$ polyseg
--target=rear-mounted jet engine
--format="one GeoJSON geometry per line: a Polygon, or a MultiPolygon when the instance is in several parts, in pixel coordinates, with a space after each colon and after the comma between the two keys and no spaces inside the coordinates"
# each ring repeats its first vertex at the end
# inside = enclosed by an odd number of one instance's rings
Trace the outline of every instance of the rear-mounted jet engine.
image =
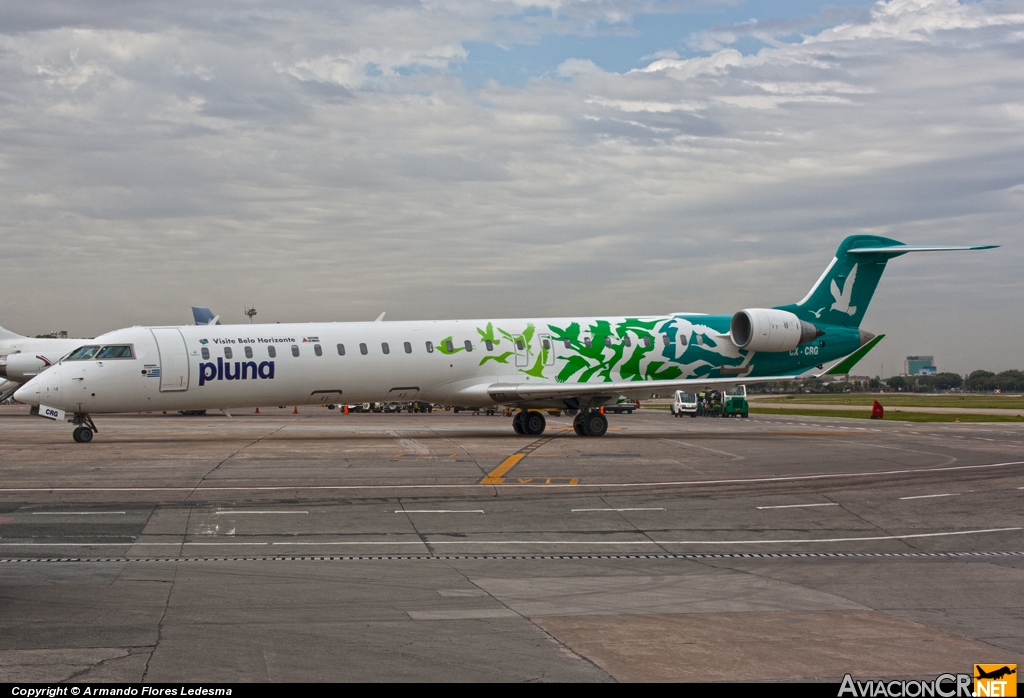
{"type": "Polygon", "coordinates": [[[776,309],[746,309],[735,313],[731,320],[730,333],[733,342],[737,347],[757,352],[780,352],[792,350],[802,343],[810,341],[823,334],[810,322],[802,321],[793,313],[776,309]]]}

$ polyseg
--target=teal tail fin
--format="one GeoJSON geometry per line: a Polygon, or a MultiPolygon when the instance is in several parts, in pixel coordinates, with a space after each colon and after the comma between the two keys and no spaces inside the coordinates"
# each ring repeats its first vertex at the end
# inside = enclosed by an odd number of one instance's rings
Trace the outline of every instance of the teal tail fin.
{"type": "Polygon", "coordinates": [[[803,321],[853,327],[859,327],[887,263],[889,259],[911,252],[992,249],[992,245],[970,246],[911,246],[889,238],[867,235],[855,235],[846,238],[840,245],[833,260],[805,298],[795,304],[778,307],[795,314],[803,321]]]}

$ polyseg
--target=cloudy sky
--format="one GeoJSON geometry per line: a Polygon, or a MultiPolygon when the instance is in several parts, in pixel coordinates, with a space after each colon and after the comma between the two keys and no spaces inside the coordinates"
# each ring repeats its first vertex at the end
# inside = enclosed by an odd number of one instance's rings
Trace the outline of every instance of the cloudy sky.
{"type": "Polygon", "coordinates": [[[891,262],[863,326],[889,336],[857,370],[869,374],[900,372],[906,354],[935,354],[940,370],[1024,368],[1024,0],[847,2],[708,0],[289,1],[65,2],[0,0],[0,325],[27,335],[61,328],[86,337],[129,324],[187,324],[190,304],[208,304],[227,322],[243,322],[242,305],[255,305],[262,321],[406,319],[733,311],[796,301],[804,295],[847,234],[880,233],[913,244],[1000,244],[994,253],[916,255],[891,262]]]}

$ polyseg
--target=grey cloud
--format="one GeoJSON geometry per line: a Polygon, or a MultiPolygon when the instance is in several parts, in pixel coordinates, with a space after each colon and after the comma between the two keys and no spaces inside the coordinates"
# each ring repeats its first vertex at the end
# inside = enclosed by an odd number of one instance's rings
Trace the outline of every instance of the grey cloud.
{"type": "Polygon", "coordinates": [[[908,353],[936,353],[942,368],[1019,368],[1020,329],[1002,329],[1004,316],[1020,301],[1020,218],[1024,203],[1024,73],[1020,66],[1022,2],[952,8],[937,30],[853,21],[834,37],[764,49],[755,56],[716,55],[623,74],[589,71],[566,80],[539,78],[518,89],[494,84],[468,91],[444,65],[372,76],[349,84],[297,77],[288,68],[321,58],[395,56],[396,64],[504,33],[530,38],[570,26],[582,31],[615,10],[628,17],[640,4],[572,4],[555,16],[520,22],[514,5],[466,3],[433,11],[418,3],[366,5],[311,4],[226,6],[125,4],[115,12],[57,3],[32,11],[10,6],[13,21],[0,31],[0,230],[5,242],[5,326],[27,332],[64,328],[90,334],[129,324],[188,322],[188,304],[200,302],[239,322],[242,303],[255,303],[266,320],[371,319],[385,309],[389,318],[722,311],[801,298],[846,234],[870,231],[917,243],[992,242],[1006,246],[997,253],[894,260],[868,316],[869,329],[891,333],[877,351],[880,361],[894,363],[908,353]],[[950,324],[993,328],[983,342],[950,336],[950,324]]]}

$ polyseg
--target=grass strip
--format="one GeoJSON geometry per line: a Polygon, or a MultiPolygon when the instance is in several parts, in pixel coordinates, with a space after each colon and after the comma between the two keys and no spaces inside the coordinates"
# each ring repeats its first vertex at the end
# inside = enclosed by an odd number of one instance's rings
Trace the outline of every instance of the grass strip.
{"type": "MultiPolygon", "coordinates": [[[[994,415],[967,413],[941,413],[905,412],[887,408],[885,412],[885,420],[894,421],[942,423],[965,422],[1012,422],[1019,423],[1024,422],[1024,416],[994,415]]],[[[870,420],[870,410],[866,410],[862,413],[855,411],[802,409],[776,409],[751,406],[748,411],[753,414],[761,414],[818,417],[835,417],[870,420]]]]}

